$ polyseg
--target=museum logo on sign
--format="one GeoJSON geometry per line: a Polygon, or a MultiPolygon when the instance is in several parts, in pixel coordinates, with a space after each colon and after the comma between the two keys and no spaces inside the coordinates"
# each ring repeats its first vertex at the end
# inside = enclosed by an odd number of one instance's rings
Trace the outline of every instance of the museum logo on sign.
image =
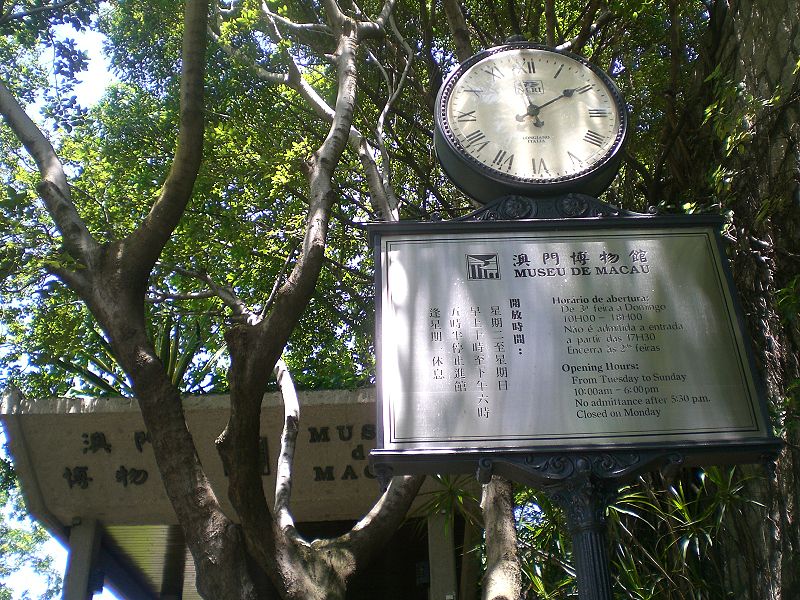
{"type": "Polygon", "coordinates": [[[466,254],[467,276],[469,280],[499,280],[500,276],[499,263],[497,254],[466,254]]]}

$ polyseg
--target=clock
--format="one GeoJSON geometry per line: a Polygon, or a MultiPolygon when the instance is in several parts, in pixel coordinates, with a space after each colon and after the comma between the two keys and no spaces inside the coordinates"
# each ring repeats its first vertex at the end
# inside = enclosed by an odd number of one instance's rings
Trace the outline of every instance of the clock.
{"type": "Polygon", "coordinates": [[[530,43],[524,42],[495,47],[474,55],[453,72],[441,87],[436,101],[434,147],[444,171],[462,191],[484,204],[503,196],[518,195],[537,198],[572,193],[596,196],[606,189],[618,171],[627,130],[627,112],[621,95],[612,81],[603,71],[579,56],[530,43]]]}

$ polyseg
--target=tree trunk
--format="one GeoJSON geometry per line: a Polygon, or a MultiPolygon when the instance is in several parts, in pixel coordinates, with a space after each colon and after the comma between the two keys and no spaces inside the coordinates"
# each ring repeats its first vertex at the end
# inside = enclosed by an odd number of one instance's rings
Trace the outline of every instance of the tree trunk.
{"type": "Polygon", "coordinates": [[[800,5],[793,0],[762,2],[751,0],[718,1],[714,3],[710,16],[708,55],[713,58],[700,77],[712,88],[711,98],[719,103],[708,119],[717,135],[714,163],[707,165],[709,173],[719,166],[723,169],[717,192],[723,208],[733,212],[733,272],[756,353],[756,361],[765,381],[772,410],[786,445],[778,460],[775,476],[764,478],[762,469],[746,469],[745,474],[758,476],[747,481],[747,496],[765,505],[765,513],[752,507],[743,513],[749,517],[746,528],[742,522],[727,524],[740,542],[754,544],[755,550],[749,558],[740,547],[726,547],[733,591],[737,598],[792,600],[800,597],[800,436],[797,426],[798,394],[790,388],[798,379],[798,322],[781,315],[777,300],[781,290],[787,287],[800,271],[798,229],[798,161],[800,145],[798,93],[800,89],[796,63],[800,50],[800,5]]]}
{"type": "Polygon", "coordinates": [[[483,600],[519,600],[521,592],[521,566],[518,553],[514,513],[513,483],[502,477],[493,475],[491,481],[484,486],[481,504],[484,512],[487,564],[483,588],[483,600]]]}

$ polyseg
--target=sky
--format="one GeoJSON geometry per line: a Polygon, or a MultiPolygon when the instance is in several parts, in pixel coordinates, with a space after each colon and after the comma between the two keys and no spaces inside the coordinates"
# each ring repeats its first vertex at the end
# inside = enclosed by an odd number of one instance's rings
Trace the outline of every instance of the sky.
{"type": "MultiPolygon", "coordinates": [[[[75,93],[81,105],[87,107],[96,103],[102,96],[107,86],[115,80],[109,69],[108,62],[103,54],[102,48],[103,36],[97,32],[87,31],[79,34],[70,26],[62,26],[58,34],[75,39],[79,48],[88,53],[89,63],[88,70],[80,75],[80,84],[75,87],[75,93]]],[[[39,597],[46,587],[29,569],[22,569],[7,580],[13,591],[13,600],[19,600],[26,591],[33,598],[39,597]]],[[[54,557],[55,561],[54,568],[63,575],[66,567],[67,553],[63,546],[55,539],[51,539],[44,548],[44,552],[54,557]]],[[[95,594],[94,600],[114,600],[120,598],[107,588],[100,594],[95,594]]],[[[0,449],[5,442],[5,436],[0,427],[0,449]]]]}
{"type": "Polygon", "coordinates": [[[109,70],[108,62],[103,54],[102,45],[105,36],[95,31],[86,31],[77,35],[74,29],[70,26],[63,26],[64,34],[76,39],[78,47],[89,54],[89,66],[87,71],[80,74],[79,78],[81,82],[75,89],[75,94],[83,106],[90,106],[96,103],[102,96],[107,86],[114,81],[113,75],[109,70]]]}

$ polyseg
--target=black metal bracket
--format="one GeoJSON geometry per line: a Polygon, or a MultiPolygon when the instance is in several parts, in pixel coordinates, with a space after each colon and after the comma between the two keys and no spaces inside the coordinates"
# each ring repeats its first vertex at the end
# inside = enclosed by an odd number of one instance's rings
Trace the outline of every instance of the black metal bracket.
{"type": "Polygon", "coordinates": [[[394,470],[390,465],[383,463],[374,463],[372,466],[376,479],[379,484],[382,493],[387,490],[392,478],[394,475],[394,470]]]}
{"type": "Polygon", "coordinates": [[[482,458],[478,461],[477,477],[480,483],[487,483],[494,472],[529,486],[545,489],[562,484],[576,477],[590,477],[597,480],[624,482],[632,479],[642,473],[654,470],[668,465],[679,466],[685,462],[684,455],[678,452],[626,450],[622,451],[592,451],[572,453],[542,453],[522,454],[516,453],[498,454],[482,458]]]}
{"type": "Polygon", "coordinates": [[[588,195],[577,193],[570,193],[554,196],[537,198],[519,195],[508,195],[500,197],[492,202],[469,214],[452,221],[485,221],[531,219],[550,219],[567,218],[647,216],[647,215],[630,211],[608,204],[588,195]]]}

